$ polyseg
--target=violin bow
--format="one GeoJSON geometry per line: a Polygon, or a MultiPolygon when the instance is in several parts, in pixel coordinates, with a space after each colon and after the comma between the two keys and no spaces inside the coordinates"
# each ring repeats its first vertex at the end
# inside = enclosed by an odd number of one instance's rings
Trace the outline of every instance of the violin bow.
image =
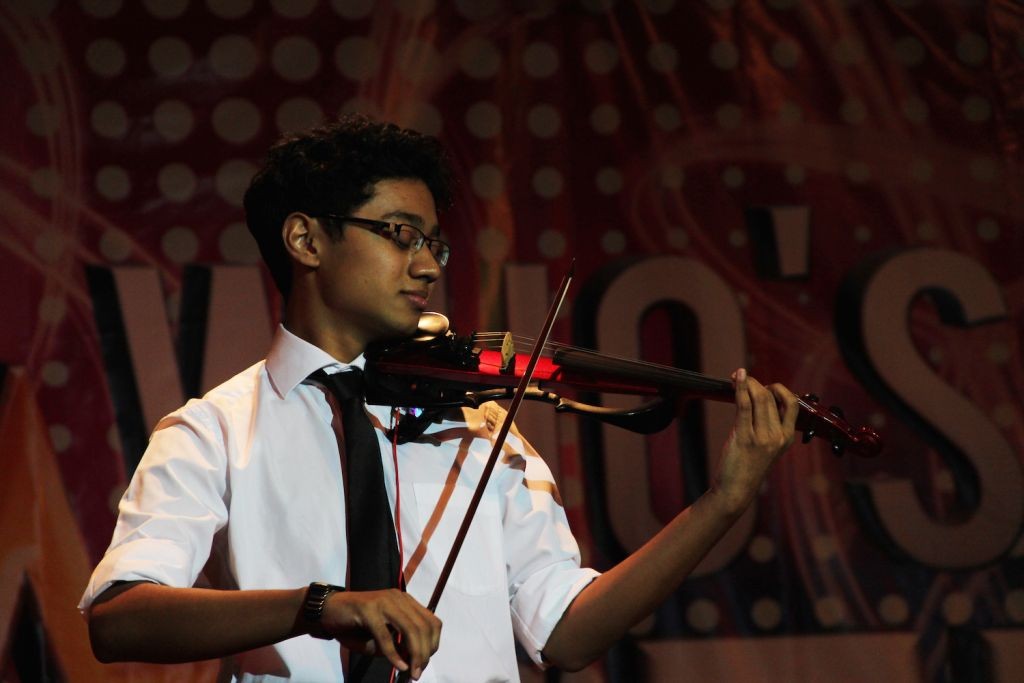
{"type": "Polygon", "coordinates": [[[482,473],[480,479],[449,553],[427,607],[431,612],[435,611],[476,512],[519,407],[522,402],[541,354],[550,336],[554,322],[561,308],[574,275],[575,258],[562,281],[549,310],[541,332],[536,340],[526,369],[517,387],[482,473]]]}

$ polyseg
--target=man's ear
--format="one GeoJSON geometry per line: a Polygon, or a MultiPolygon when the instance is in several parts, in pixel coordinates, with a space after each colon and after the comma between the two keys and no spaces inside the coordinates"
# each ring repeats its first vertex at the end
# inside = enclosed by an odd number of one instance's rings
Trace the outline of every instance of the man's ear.
{"type": "Polygon", "coordinates": [[[287,215],[282,227],[282,238],[287,252],[292,259],[305,266],[315,268],[319,266],[319,257],[317,249],[317,235],[322,235],[321,231],[315,230],[314,219],[302,213],[297,212],[287,215]]]}

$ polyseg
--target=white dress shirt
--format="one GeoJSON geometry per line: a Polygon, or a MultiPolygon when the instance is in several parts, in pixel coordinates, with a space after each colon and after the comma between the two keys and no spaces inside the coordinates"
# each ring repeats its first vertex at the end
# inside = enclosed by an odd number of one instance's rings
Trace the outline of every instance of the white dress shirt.
{"type": "MultiPolygon", "coordinates": [[[[318,368],[344,372],[348,366],[280,327],[267,358],[161,420],[121,503],[112,542],[93,574],[79,607],[84,612],[113,581],[143,580],[176,587],[192,587],[202,573],[214,588],[293,589],[317,580],[344,586],[347,562],[342,476],[332,412],[322,389],[303,381],[318,368]]],[[[518,681],[514,636],[537,663],[548,637],[570,602],[598,573],[579,567],[579,553],[547,466],[525,442],[510,433],[436,612],[443,623],[441,643],[420,681],[518,681]]],[[[377,430],[387,491],[393,511],[400,492],[400,525],[409,594],[426,605],[492,446],[481,411],[464,410],[464,420],[434,424],[419,440],[397,447],[397,480],[391,444],[383,431],[392,421],[389,407],[367,406],[377,430]]],[[[339,642],[301,636],[225,660],[234,681],[342,681],[339,642]]]]}

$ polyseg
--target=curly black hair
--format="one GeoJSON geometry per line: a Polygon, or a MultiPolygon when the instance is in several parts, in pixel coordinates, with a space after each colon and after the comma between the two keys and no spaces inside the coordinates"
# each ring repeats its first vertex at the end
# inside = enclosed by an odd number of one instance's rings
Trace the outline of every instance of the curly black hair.
{"type": "MultiPolygon", "coordinates": [[[[253,178],[243,198],[247,224],[279,291],[287,300],[291,287],[291,264],[283,243],[281,231],[285,218],[293,212],[302,212],[314,217],[329,214],[347,215],[371,198],[374,184],[386,179],[418,179],[426,184],[439,211],[451,207],[453,195],[453,178],[449,159],[438,139],[393,124],[377,122],[363,115],[345,115],[334,122],[303,132],[287,134],[270,148],[262,166],[253,178]]],[[[336,229],[329,224],[328,231],[336,229]]]]}

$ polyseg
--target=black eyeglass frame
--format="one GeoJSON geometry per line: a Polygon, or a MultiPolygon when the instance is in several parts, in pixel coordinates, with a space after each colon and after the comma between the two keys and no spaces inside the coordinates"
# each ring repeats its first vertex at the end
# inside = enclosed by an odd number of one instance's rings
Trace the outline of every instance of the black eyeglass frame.
{"type": "Polygon", "coordinates": [[[402,249],[417,253],[425,244],[440,267],[445,267],[450,259],[451,248],[449,244],[437,238],[428,237],[422,230],[410,224],[351,216],[343,216],[335,214],[325,214],[320,217],[343,223],[349,223],[389,239],[402,249]],[[401,240],[401,234],[405,227],[413,231],[414,237],[405,245],[401,240]],[[436,249],[434,245],[440,245],[436,249]]]}

